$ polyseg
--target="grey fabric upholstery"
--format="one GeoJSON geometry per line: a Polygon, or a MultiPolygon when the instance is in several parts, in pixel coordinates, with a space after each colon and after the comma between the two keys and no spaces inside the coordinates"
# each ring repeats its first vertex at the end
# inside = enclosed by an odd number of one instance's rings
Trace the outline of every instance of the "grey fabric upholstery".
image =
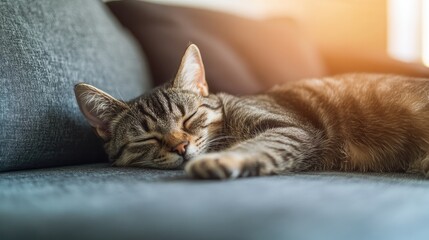
{"type": "Polygon", "coordinates": [[[4,173],[0,174],[0,239],[197,239],[232,239],[237,240],[268,239],[272,240],[299,239],[359,240],[404,239],[427,239],[429,216],[429,181],[417,176],[401,174],[304,173],[291,175],[243,179],[235,181],[195,181],[187,179],[181,171],[168,171],[125,168],[112,168],[105,164],[87,165],[4,173]]]}
{"type": "Polygon", "coordinates": [[[105,160],[101,145],[79,112],[73,93],[73,85],[79,82],[88,82],[118,97],[128,99],[141,94],[148,85],[147,73],[137,47],[112,18],[101,1],[95,0],[42,0],[38,1],[20,0],[1,0],[0,6],[0,171],[81,163],[105,160]]]}

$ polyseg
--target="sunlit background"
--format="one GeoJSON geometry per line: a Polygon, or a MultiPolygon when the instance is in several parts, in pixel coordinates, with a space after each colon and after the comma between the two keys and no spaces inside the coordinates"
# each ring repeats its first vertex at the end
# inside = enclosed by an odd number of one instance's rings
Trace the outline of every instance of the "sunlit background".
{"type": "Polygon", "coordinates": [[[152,0],[153,2],[194,6],[225,11],[254,18],[262,18],[280,16],[288,16],[297,21],[314,41],[323,46],[327,47],[334,46],[341,49],[350,49],[364,51],[386,52],[394,58],[406,62],[421,63],[429,67],[429,0],[304,0],[175,0],[152,0]]]}

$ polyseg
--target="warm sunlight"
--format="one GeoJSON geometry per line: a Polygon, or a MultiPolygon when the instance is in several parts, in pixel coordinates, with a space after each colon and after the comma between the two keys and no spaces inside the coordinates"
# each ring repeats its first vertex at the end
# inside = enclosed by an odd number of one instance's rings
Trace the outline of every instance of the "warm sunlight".
{"type": "Polygon", "coordinates": [[[389,24],[388,29],[388,52],[393,57],[403,61],[422,63],[427,66],[429,66],[429,1],[425,0],[411,0],[407,1],[399,0],[389,0],[388,5],[388,20],[389,24]]]}
{"type": "Polygon", "coordinates": [[[410,62],[415,61],[421,57],[420,39],[421,33],[421,20],[420,12],[421,6],[421,0],[411,0],[407,1],[399,0],[390,0],[388,3],[388,51],[390,55],[400,60],[410,62]]]}
{"type": "Polygon", "coordinates": [[[422,11],[422,23],[423,21],[422,28],[422,36],[423,34],[422,41],[423,41],[422,48],[422,60],[424,65],[428,67],[429,67],[429,1],[425,0],[427,1],[423,1],[422,11]]]}

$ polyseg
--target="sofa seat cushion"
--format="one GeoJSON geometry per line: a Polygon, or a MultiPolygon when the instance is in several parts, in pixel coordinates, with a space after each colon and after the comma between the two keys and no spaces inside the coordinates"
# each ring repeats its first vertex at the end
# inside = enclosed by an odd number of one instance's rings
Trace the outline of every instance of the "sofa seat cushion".
{"type": "Polygon", "coordinates": [[[429,181],[416,176],[401,174],[308,173],[244,179],[233,181],[195,181],[186,178],[182,171],[169,171],[111,167],[106,164],[87,165],[4,173],[0,174],[0,234],[3,239],[192,239],[268,239],[273,240],[296,239],[347,239],[351,240],[408,239],[427,239],[429,232],[427,225],[429,218],[429,181]]]}

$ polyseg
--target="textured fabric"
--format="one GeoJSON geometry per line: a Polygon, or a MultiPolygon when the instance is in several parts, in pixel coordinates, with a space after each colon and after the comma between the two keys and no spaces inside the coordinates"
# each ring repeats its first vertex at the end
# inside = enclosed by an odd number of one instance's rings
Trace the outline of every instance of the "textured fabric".
{"type": "Polygon", "coordinates": [[[195,181],[185,178],[182,171],[168,171],[125,168],[113,168],[103,164],[2,173],[0,177],[0,235],[2,239],[187,239],[230,239],[239,240],[266,239],[275,240],[294,239],[365,240],[398,239],[426,240],[429,233],[427,225],[429,221],[429,181],[416,176],[400,174],[390,175],[378,175],[335,173],[308,173],[279,176],[242,179],[234,181],[195,181]]]}
{"type": "Polygon", "coordinates": [[[145,51],[153,78],[157,84],[170,80],[174,76],[183,53],[190,42],[197,44],[201,51],[206,69],[206,77],[211,91],[215,92],[220,91],[238,94],[248,94],[258,92],[273,85],[308,77],[317,77],[325,74],[323,62],[315,47],[293,22],[288,19],[281,19],[268,21],[248,19],[220,12],[191,8],[161,5],[139,1],[114,1],[106,3],[109,8],[126,28],[130,29],[145,51]]]}
{"type": "Polygon", "coordinates": [[[112,18],[102,2],[95,0],[43,0],[39,1],[17,0],[1,0],[0,6],[0,171],[98,161],[106,159],[98,141],[79,111],[73,93],[74,83],[87,82],[109,92],[114,96],[127,99],[141,94],[148,84],[148,81],[138,49],[112,18]]]}

